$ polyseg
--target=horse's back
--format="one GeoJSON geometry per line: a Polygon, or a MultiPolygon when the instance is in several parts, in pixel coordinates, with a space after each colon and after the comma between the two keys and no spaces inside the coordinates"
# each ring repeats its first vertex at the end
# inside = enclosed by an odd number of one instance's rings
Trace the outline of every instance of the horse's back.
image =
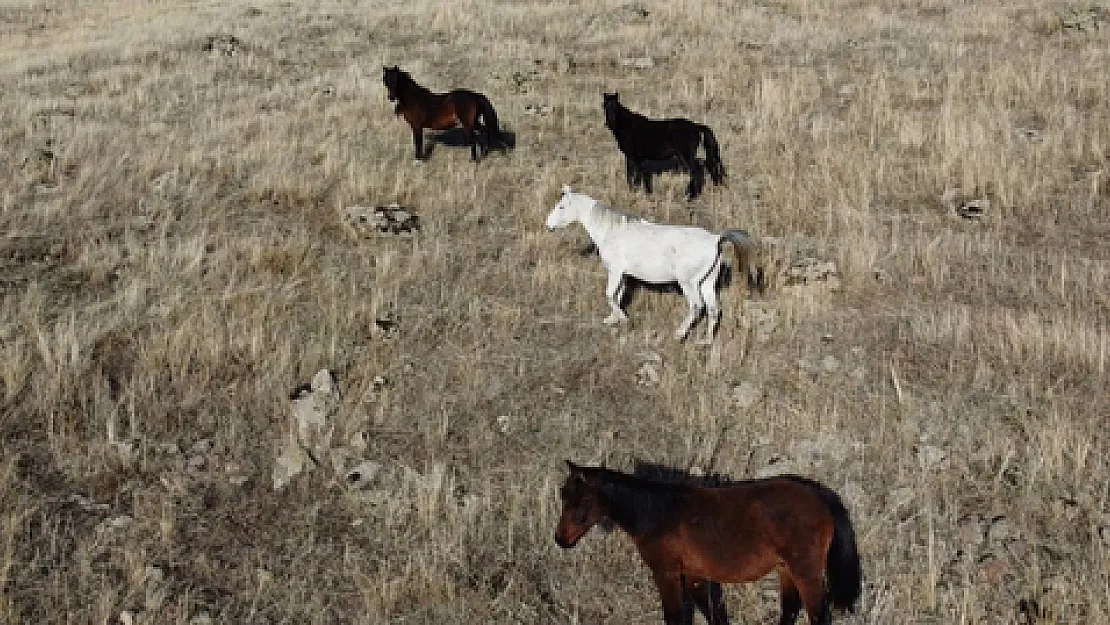
{"type": "Polygon", "coordinates": [[[833,515],[823,501],[817,483],[788,477],[774,477],[764,479],[741,482],[731,485],[696,489],[695,499],[700,501],[707,511],[715,510],[731,525],[747,528],[773,538],[773,542],[783,547],[811,535],[825,527],[831,531],[833,515]]]}
{"type": "Polygon", "coordinates": [[[637,278],[650,282],[658,283],[690,280],[701,276],[715,263],[719,254],[719,236],[701,228],[660,224],[644,221],[625,223],[614,229],[598,247],[603,259],[620,264],[623,271],[637,278]]]}

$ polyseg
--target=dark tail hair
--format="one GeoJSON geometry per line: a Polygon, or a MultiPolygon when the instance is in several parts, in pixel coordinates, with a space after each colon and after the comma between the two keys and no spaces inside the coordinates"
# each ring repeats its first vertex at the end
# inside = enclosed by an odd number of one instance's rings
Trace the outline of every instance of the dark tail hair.
{"type": "Polygon", "coordinates": [[[839,496],[834,491],[818,484],[818,492],[820,497],[828,507],[834,518],[834,532],[826,562],[826,572],[829,599],[833,606],[841,610],[852,611],[856,602],[862,594],[862,571],[853,526],[848,512],[839,496]]]}
{"type": "Polygon", "coordinates": [[[491,103],[487,97],[481,94],[477,94],[478,113],[482,119],[484,130],[487,137],[487,149],[497,149],[504,150],[512,147],[507,140],[501,131],[499,125],[497,115],[491,103]]]}
{"type": "Polygon", "coordinates": [[[719,150],[719,146],[711,129],[707,126],[703,125],[699,125],[699,129],[701,133],[706,156],[706,166],[712,179],[715,184],[723,184],[725,173],[719,150]]]}
{"type": "Polygon", "coordinates": [[[732,229],[721,232],[721,242],[728,241],[732,243],[735,259],[732,271],[732,284],[747,289],[755,285],[755,279],[752,273],[751,259],[753,244],[751,237],[747,231],[740,229],[732,229]]]}

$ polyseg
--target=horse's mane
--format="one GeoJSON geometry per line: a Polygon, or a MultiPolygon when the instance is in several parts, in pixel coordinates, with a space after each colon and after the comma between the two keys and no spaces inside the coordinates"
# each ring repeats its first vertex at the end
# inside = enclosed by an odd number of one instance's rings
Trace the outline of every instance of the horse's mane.
{"type": "Polygon", "coordinates": [[[676,518],[675,512],[682,507],[689,492],[683,485],[648,479],[604,468],[596,468],[611,520],[621,526],[633,536],[649,529],[663,529],[676,518]]]}
{"type": "Polygon", "coordinates": [[[594,200],[593,208],[599,211],[600,218],[607,223],[613,225],[621,225],[629,223],[642,223],[648,221],[640,216],[621,210],[597,200],[594,200]]]}
{"type": "Polygon", "coordinates": [[[618,108],[618,112],[625,117],[638,120],[649,121],[650,117],[630,109],[618,100],[616,103],[618,108]]]}
{"type": "Polygon", "coordinates": [[[722,473],[713,472],[709,473],[694,473],[689,470],[640,460],[636,460],[634,466],[632,475],[647,480],[670,484],[679,484],[703,487],[717,487],[737,485],[742,482],[722,473]]]}
{"type": "Polygon", "coordinates": [[[397,77],[396,83],[396,87],[398,98],[402,93],[410,92],[414,90],[421,91],[429,91],[417,83],[407,71],[397,67],[389,68],[389,71],[397,77]]]}

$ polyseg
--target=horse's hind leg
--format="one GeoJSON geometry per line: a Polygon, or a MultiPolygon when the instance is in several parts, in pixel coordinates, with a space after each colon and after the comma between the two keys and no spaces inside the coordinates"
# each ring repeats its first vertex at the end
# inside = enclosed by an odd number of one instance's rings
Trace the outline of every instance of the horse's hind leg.
{"type": "Polygon", "coordinates": [[[473,127],[468,126],[463,128],[467,141],[470,146],[471,159],[474,163],[478,161],[478,140],[477,133],[473,127]]]}
{"type": "Polygon", "coordinates": [[[824,586],[823,577],[819,571],[818,574],[801,579],[795,579],[801,599],[805,607],[810,625],[831,625],[832,619],[826,592],[824,586]]]}
{"type": "Polygon", "coordinates": [[[703,615],[709,625],[728,625],[727,611],[724,603],[721,585],[717,582],[710,580],[694,580],[690,585],[690,590],[697,608],[703,615]]]}
{"type": "Polygon", "coordinates": [[[691,200],[700,195],[704,187],[705,170],[701,163],[696,159],[696,155],[692,153],[683,156],[681,160],[690,173],[691,178],[687,190],[687,197],[691,200]]]}
{"type": "Polygon", "coordinates": [[[706,307],[707,325],[704,344],[709,344],[712,342],[720,320],[720,310],[718,302],[718,295],[716,289],[716,284],[719,276],[721,264],[720,258],[718,257],[715,268],[708,274],[699,287],[700,293],[706,307]]]}
{"type": "Polygon", "coordinates": [[[698,285],[680,281],[679,285],[683,293],[687,297],[689,308],[687,314],[679,328],[675,334],[676,339],[681,340],[685,339],[688,334],[690,329],[702,312],[704,307],[704,303],[698,285]]]}
{"type": "Polygon", "coordinates": [[[788,571],[784,568],[779,568],[779,576],[781,599],[781,613],[779,625],[793,625],[802,607],[802,600],[797,587],[795,585],[788,571]]]}

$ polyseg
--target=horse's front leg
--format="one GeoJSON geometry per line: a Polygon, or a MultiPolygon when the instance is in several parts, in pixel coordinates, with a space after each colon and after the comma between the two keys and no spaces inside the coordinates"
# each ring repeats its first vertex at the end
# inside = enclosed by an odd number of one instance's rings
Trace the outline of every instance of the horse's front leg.
{"type": "Polygon", "coordinates": [[[681,575],[671,575],[661,572],[652,572],[660,595],[665,625],[691,625],[693,620],[693,607],[686,592],[685,585],[681,575]]]}
{"type": "Polygon", "coordinates": [[[625,156],[626,164],[626,179],[630,190],[634,190],[640,181],[640,173],[635,161],[631,157],[625,156]]]}
{"type": "Polygon", "coordinates": [[[423,128],[418,126],[412,126],[412,136],[416,160],[423,160],[424,156],[423,147],[423,128]]]}
{"type": "Polygon", "coordinates": [[[623,321],[627,321],[628,317],[621,308],[621,296],[623,295],[624,275],[621,271],[610,270],[608,277],[606,289],[606,296],[611,308],[611,314],[602,321],[606,325],[614,325],[623,321]]]}
{"type": "Polygon", "coordinates": [[[729,625],[726,607],[724,603],[721,585],[716,581],[701,579],[688,580],[689,591],[698,609],[703,615],[709,625],[729,625]]]}

